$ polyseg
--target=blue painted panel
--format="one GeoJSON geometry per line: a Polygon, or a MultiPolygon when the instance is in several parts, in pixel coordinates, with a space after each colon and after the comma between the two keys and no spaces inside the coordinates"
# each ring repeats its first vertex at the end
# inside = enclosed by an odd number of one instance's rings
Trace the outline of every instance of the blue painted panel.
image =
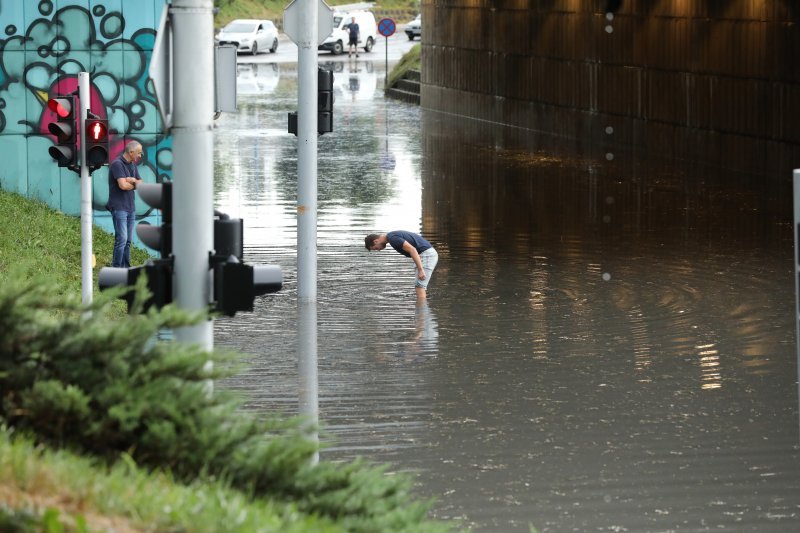
{"type": "MultiPolygon", "coordinates": [[[[65,94],[70,92],[78,86],[76,81],[73,87],[65,86],[63,91],[59,91],[57,86],[54,86],[60,75],[57,68],[57,58],[48,52],[42,52],[34,50],[28,50],[25,58],[26,66],[23,74],[19,79],[27,87],[25,103],[27,110],[27,120],[32,124],[39,123],[43,111],[47,104],[48,96],[54,96],[60,92],[65,94]]],[[[47,131],[37,126],[36,131],[47,131]]]]}
{"type": "MultiPolygon", "coordinates": [[[[51,42],[56,36],[56,29],[52,22],[52,18],[56,10],[56,6],[54,2],[50,2],[37,0],[23,0],[23,25],[16,29],[20,35],[33,37],[34,41],[25,43],[25,48],[29,50],[34,50],[43,43],[51,42]],[[50,37],[44,39],[40,37],[50,35],[50,37]]],[[[4,8],[7,2],[3,2],[4,8]]]]}
{"type": "Polygon", "coordinates": [[[31,9],[25,4],[28,2],[22,2],[18,1],[6,2],[0,3],[0,33],[0,43],[4,39],[15,35],[19,36],[24,35],[26,24],[24,13],[26,9],[31,9]]]}
{"type": "MultiPolygon", "coordinates": [[[[136,118],[131,125],[131,131],[143,139],[149,144],[155,144],[157,141],[157,137],[161,132],[161,125],[162,123],[155,96],[153,92],[152,86],[146,70],[135,82],[136,86],[136,93],[139,99],[136,107],[133,111],[136,118]]],[[[149,67],[150,61],[152,56],[152,52],[145,52],[145,64],[149,67]]]]}
{"type": "MultiPolygon", "coordinates": [[[[144,182],[149,183],[155,183],[156,179],[155,166],[153,161],[149,159],[150,155],[151,147],[143,146],[145,152],[142,161],[138,166],[138,171],[144,182]]],[[[150,206],[140,199],[138,193],[136,196],[136,210],[137,216],[142,216],[148,214],[151,209],[150,206]]]]}
{"type": "Polygon", "coordinates": [[[145,85],[145,89],[148,100],[155,110],[155,117],[152,123],[153,131],[156,135],[162,134],[163,122],[159,108],[159,104],[156,96],[153,81],[148,79],[145,85]]]}
{"type": "Polygon", "coordinates": [[[121,66],[124,61],[124,55],[121,48],[117,47],[102,57],[94,56],[92,67],[94,74],[92,79],[93,89],[96,93],[96,107],[101,110],[98,114],[107,118],[109,122],[109,137],[110,141],[109,152],[112,159],[118,152],[128,126],[128,117],[124,102],[123,86],[119,82],[124,79],[120,74],[122,70],[121,66]]]}
{"type": "MultiPolygon", "coordinates": [[[[154,30],[158,28],[161,12],[163,8],[163,1],[159,0],[151,0],[151,2],[124,2],[122,6],[122,11],[125,21],[124,39],[134,39],[139,31],[144,28],[154,30]]],[[[147,49],[152,50],[152,43],[147,49]]],[[[144,42],[140,46],[147,46],[144,42]]]]}
{"type": "Polygon", "coordinates": [[[5,29],[12,33],[0,35],[0,50],[2,53],[2,68],[0,68],[0,87],[4,87],[14,80],[18,80],[22,77],[21,73],[24,66],[24,53],[25,49],[24,38],[24,27],[18,27],[12,24],[5,25],[5,29]]]}
{"type": "MultiPolygon", "coordinates": [[[[94,19],[96,35],[96,39],[101,42],[106,43],[123,38],[125,23],[122,13],[122,0],[89,0],[90,11],[94,19]]],[[[136,2],[141,4],[144,2],[136,2]]]]}
{"type": "Polygon", "coordinates": [[[92,201],[94,210],[99,211],[106,211],[105,206],[107,202],[109,193],[108,176],[108,166],[105,166],[93,172],[92,177],[92,181],[93,197],[92,201]]]}
{"type": "Polygon", "coordinates": [[[27,148],[28,140],[24,135],[8,135],[3,137],[0,146],[0,157],[4,163],[0,167],[0,186],[2,189],[18,193],[24,195],[28,195],[28,184],[27,180],[28,174],[27,148]]]}
{"type": "Polygon", "coordinates": [[[76,216],[80,216],[80,210],[81,188],[80,178],[78,174],[67,169],[61,169],[60,180],[60,186],[61,196],[59,210],[66,214],[76,216]]]}
{"type": "MultiPolygon", "coordinates": [[[[25,87],[21,80],[25,64],[26,52],[20,50],[3,52],[3,58],[4,66],[8,69],[9,77],[0,86],[0,135],[7,134],[23,134],[31,131],[27,124],[28,116],[28,97],[35,99],[35,95],[25,87]]],[[[0,155],[6,150],[0,147],[0,155]]],[[[38,112],[34,118],[38,118],[38,112]]]]}
{"type": "Polygon", "coordinates": [[[172,165],[173,161],[172,144],[172,135],[158,135],[158,142],[153,149],[154,155],[151,161],[155,161],[158,172],[159,181],[163,181],[165,179],[172,179],[173,175],[173,170],[172,165]]]}
{"type": "Polygon", "coordinates": [[[89,50],[92,40],[94,23],[90,14],[88,0],[57,0],[57,10],[52,18],[55,22],[56,40],[52,45],[53,51],[59,58],[60,62],[67,60],[72,52],[85,52],[89,50]]]}
{"type": "Polygon", "coordinates": [[[27,152],[27,159],[28,163],[27,174],[28,196],[35,199],[42,201],[52,208],[60,209],[61,186],[60,169],[49,156],[43,158],[42,154],[47,154],[48,148],[52,145],[50,137],[36,135],[28,137],[27,152]]]}

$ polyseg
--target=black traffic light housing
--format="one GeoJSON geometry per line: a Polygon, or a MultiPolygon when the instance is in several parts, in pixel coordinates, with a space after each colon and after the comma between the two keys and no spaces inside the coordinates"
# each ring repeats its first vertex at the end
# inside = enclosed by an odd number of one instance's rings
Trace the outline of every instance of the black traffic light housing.
{"type": "MultiPolygon", "coordinates": [[[[322,135],[333,131],[333,104],[334,100],[333,91],[333,71],[318,66],[318,109],[317,118],[318,134],[322,135]]],[[[290,112],[288,115],[288,133],[298,135],[298,112],[290,112]]]]}
{"type": "MultiPolygon", "coordinates": [[[[229,316],[234,316],[237,311],[253,311],[255,297],[279,291],[282,286],[282,272],[278,265],[251,265],[242,262],[243,252],[243,220],[230,217],[215,210],[214,229],[214,252],[209,255],[209,266],[213,271],[213,309],[229,316]]],[[[160,184],[139,184],[137,188],[143,200],[150,206],[161,209],[163,225],[159,227],[141,223],[137,226],[137,233],[146,246],[160,251],[161,259],[148,260],[144,265],[128,268],[105,267],[100,271],[98,281],[101,291],[120,286],[134,286],[143,271],[147,276],[147,286],[152,294],[144,304],[145,312],[150,306],[163,307],[173,301],[174,258],[172,254],[172,182],[166,181],[160,184]]],[[[133,310],[135,291],[129,290],[121,297],[127,301],[129,312],[133,310]]]]}
{"type": "Polygon", "coordinates": [[[318,134],[328,133],[333,131],[333,71],[319,67],[318,72],[318,134]]]}
{"type": "Polygon", "coordinates": [[[103,267],[98,274],[98,285],[101,291],[120,286],[131,287],[120,297],[127,302],[129,312],[132,311],[135,295],[133,288],[136,284],[139,277],[144,272],[147,276],[147,287],[151,294],[143,304],[143,311],[147,311],[151,306],[155,306],[159,309],[172,302],[172,260],[147,260],[143,265],[128,268],[116,267],[103,267]]]}
{"type": "Polygon", "coordinates": [[[172,200],[172,181],[164,181],[159,184],[138,183],[137,188],[139,195],[148,205],[161,211],[162,226],[154,226],[144,221],[140,222],[136,228],[137,235],[144,244],[160,253],[161,258],[168,258],[172,253],[172,213],[173,209],[172,200]]]}
{"type": "Polygon", "coordinates": [[[282,272],[278,265],[252,265],[243,263],[243,220],[231,217],[215,210],[214,231],[214,245],[215,251],[210,257],[210,264],[214,274],[214,292],[215,310],[229,316],[234,316],[237,311],[253,311],[255,296],[279,291],[282,286],[282,272]]]}
{"type": "Polygon", "coordinates": [[[48,151],[51,157],[57,162],[59,167],[65,167],[76,170],[78,160],[77,153],[77,147],[78,137],[76,123],[76,114],[75,97],[71,95],[53,97],[48,100],[48,109],[56,115],[56,121],[48,123],[48,131],[56,137],[56,145],[50,147],[48,151]]]}
{"type": "Polygon", "coordinates": [[[84,122],[84,128],[86,144],[85,157],[86,155],[86,165],[91,172],[108,163],[108,120],[100,118],[89,111],[88,117],[84,122]]]}

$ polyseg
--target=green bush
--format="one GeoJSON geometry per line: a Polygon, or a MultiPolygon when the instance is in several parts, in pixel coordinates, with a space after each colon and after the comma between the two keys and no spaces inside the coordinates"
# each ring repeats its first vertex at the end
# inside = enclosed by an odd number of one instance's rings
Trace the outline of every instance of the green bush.
{"type": "MultiPolygon", "coordinates": [[[[383,470],[358,461],[347,464],[310,464],[318,446],[304,434],[300,420],[259,419],[241,411],[241,401],[225,391],[208,392],[210,382],[232,374],[236,355],[220,351],[209,352],[181,343],[153,341],[160,329],[190,324],[203,319],[172,308],[134,315],[121,320],[109,317],[107,310],[114,293],[99,296],[88,314],[76,297],[60,296],[47,281],[14,275],[0,287],[0,405],[0,416],[10,427],[34,434],[43,443],[98,457],[112,464],[123,452],[148,469],[168,469],[180,481],[216,478],[253,495],[294,502],[305,513],[331,517],[348,530],[362,531],[443,530],[445,525],[425,520],[429,504],[413,500],[410,478],[402,475],[386,476],[383,470]]],[[[143,278],[138,286],[137,303],[144,300],[143,278]]]]}

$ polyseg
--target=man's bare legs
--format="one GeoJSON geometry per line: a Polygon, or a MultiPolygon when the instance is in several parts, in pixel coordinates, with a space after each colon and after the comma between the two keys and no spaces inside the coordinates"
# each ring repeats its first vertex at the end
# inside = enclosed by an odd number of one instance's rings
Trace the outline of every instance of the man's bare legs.
{"type": "Polygon", "coordinates": [[[427,297],[426,292],[427,292],[425,288],[416,286],[418,287],[415,287],[416,293],[417,305],[421,304],[425,302],[427,297]]]}

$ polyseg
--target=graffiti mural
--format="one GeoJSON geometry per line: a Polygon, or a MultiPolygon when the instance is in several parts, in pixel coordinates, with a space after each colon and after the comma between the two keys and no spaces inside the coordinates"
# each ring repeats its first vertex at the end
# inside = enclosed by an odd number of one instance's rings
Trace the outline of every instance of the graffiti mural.
{"type": "MultiPolygon", "coordinates": [[[[47,99],[58,94],[67,94],[77,90],[79,71],[90,73],[90,108],[96,115],[109,120],[109,155],[112,160],[119,155],[128,141],[139,140],[145,151],[139,171],[146,183],[160,181],[171,174],[171,138],[160,133],[161,125],[155,97],[147,72],[155,38],[155,33],[165,0],[139,0],[135,2],[118,0],[0,0],[0,155],[0,187],[43,201],[52,207],[68,214],[78,215],[80,210],[80,186],[78,174],[66,169],[60,169],[47,153],[56,140],[46,129],[53,116],[47,108],[47,99]]],[[[107,166],[93,173],[93,200],[95,222],[108,230],[113,228],[104,207],[108,196],[107,166]]],[[[147,205],[137,199],[137,215],[147,215],[147,205]]]]}

